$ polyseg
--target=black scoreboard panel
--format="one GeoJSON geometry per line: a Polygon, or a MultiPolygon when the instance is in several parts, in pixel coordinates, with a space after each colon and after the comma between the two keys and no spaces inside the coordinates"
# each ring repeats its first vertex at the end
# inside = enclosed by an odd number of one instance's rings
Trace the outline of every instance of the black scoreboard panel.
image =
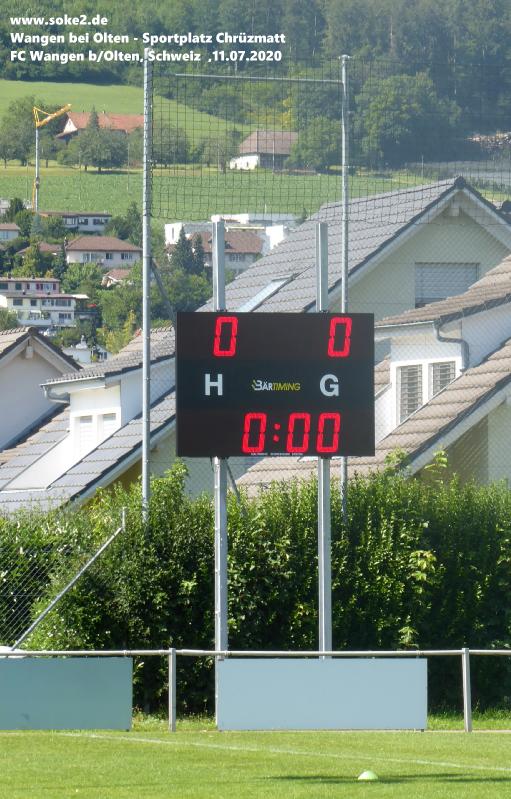
{"type": "Polygon", "coordinates": [[[318,455],[374,455],[374,319],[372,314],[290,313],[177,313],[176,341],[177,456],[201,457],[275,454],[318,455]]]}

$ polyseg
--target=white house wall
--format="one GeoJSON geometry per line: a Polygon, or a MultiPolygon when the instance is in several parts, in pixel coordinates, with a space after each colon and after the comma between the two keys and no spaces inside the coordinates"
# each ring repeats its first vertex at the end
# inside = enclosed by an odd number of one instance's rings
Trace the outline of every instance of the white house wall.
{"type": "Polygon", "coordinates": [[[387,435],[393,430],[394,409],[395,401],[393,387],[394,386],[390,385],[375,399],[375,440],[377,444],[387,435]]]}
{"type": "Polygon", "coordinates": [[[511,406],[508,400],[503,403],[488,416],[488,481],[492,482],[504,480],[511,486],[511,406]]]}
{"type": "MultiPolygon", "coordinates": [[[[137,415],[141,413],[142,407],[142,382],[140,370],[135,370],[122,376],[121,387],[122,424],[125,424],[137,415]]],[[[151,402],[153,402],[166,393],[175,385],[175,364],[173,358],[170,363],[168,359],[163,362],[158,364],[153,364],[151,368],[151,402]]]]}
{"type": "Polygon", "coordinates": [[[61,374],[56,368],[34,351],[33,355],[30,359],[24,358],[24,350],[0,369],[0,377],[2,388],[0,392],[0,450],[4,448],[12,441],[21,435],[27,428],[32,426],[36,421],[55,407],[45,396],[40,386],[45,380],[57,377],[61,374]]]}
{"type": "MultiPolygon", "coordinates": [[[[510,252],[491,233],[491,226],[486,230],[479,223],[462,213],[457,217],[450,217],[447,210],[434,220],[417,226],[417,232],[412,235],[397,249],[377,264],[373,270],[364,274],[359,279],[355,274],[350,282],[349,307],[351,312],[373,312],[377,320],[398,314],[415,307],[415,263],[480,263],[478,279],[495,266],[510,252]]],[[[339,301],[332,310],[340,310],[339,301]]]]}
{"type": "Polygon", "coordinates": [[[469,345],[470,357],[470,365],[476,365],[497,348],[506,340],[511,337],[511,305],[507,303],[482,312],[465,317],[462,321],[462,335],[469,345]]]}

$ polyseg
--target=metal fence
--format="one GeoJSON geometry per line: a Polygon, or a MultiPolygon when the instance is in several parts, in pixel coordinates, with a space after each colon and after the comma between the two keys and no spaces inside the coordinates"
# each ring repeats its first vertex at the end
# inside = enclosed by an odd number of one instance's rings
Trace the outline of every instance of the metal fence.
{"type": "Polygon", "coordinates": [[[176,657],[199,658],[319,658],[409,658],[460,657],[461,663],[464,731],[468,733],[473,731],[470,664],[471,657],[511,657],[511,649],[472,649],[465,647],[460,649],[442,650],[416,650],[318,651],[210,650],[176,649],[175,648],[151,650],[138,649],[126,650],[4,650],[0,656],[13,658],[28,657],[166,657],[168,664],[168,728],[171,733],[176,731],[177,686],[176,681],[176,657]]]}

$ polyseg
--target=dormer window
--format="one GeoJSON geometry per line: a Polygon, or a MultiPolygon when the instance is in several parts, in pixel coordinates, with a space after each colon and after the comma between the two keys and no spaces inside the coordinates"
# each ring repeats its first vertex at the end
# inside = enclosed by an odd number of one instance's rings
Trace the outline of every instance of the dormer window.
{"type": "Polygon", "coordinates": [[[452,382],[456,376],[456,361],[449,361],[422,363],[398,366],[396,371],[397,393],[397,424],[401,424],[413,413],[452,382]]]}

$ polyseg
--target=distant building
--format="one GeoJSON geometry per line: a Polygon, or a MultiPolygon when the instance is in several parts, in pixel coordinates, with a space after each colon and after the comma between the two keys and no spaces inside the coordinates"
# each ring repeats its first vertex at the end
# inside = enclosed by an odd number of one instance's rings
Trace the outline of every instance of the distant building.
{"type": "Polygon", "coordinates": [[[281,170],[290,154],[292,147],[298,140],[298,133],[289,131],[278,131],[256,130],[247,137],[239,146],[239,155],[231,160],[229,165],[231,169],[246,170],[251,170],[258,167],[276,170],[281,170]]]}
{"type": "MultiPolygon", "coordinates": [[[[39,252],[43,254],[56,255],[61,250],[61,245],[49,243],[44,241],[38,241],[37,245],[39,252]]],[[[30,246],[25,247],[20,250],[18,250],[17,254],[24,258],[32,245],[28,245],[30,246]]]]}
{"type": "Polygon", "coordinates": [[[43,218],[52,217],[61,217],[65,228],[70,231],[75,232],[98,234],[102,234],[110,220],[112,215],[106,212],[88,212],[38,211],[39,215],[43,218]]]}
{"type": "MultiPolygon", "coordinates": [[[[98,122],[100,128],[114,131],[126,134],[130,134],[135,130],[143,127],[144,121],[143,115],[125,114],[114,114],[103,112],[98,113],[98,122]]],[[[57,135],[58,139],[68,142],[72,138],[87,128],[90,118],[90,112],[68,112],[65,118],[66,120],[62,132],[57,135]]]]}
{"type": "Polygon", "coordinates": [[[102,287],[109,288],[124,282],[129,278],[131,270],[126,268],[119,268],[111,270],[105,274],[102,280],[102,287]]]}
{"type": "Polygon", "coordinates": [[[0,223],[0,244],[16,239],[20,234],[20,228],[14,223],[8,222],[10,223],[0,223]]]}
{"type": "MultiPolygon", "coordinates": [[[[232,230],[225,232],[225,264],[226,268],[234,271],[241,271],[251,265],[262,254],[263,246],[262,238],[254,232],[243,230],[232,230]]],[[[204,253],[204,263],[206,268],[212,268],[212,233],[205,233],[193,234],[201,237],[204,253]]],[[[169,255],[171,255],[175,245],[170,245],[168,248],[169,255]]],[[[193,238],[190,234],[186,238],[193,238]]]]}
{"type": "Polygon", "coordinates": [[[118,265],[131,266],[142,258],[142,249],[128,242],[115,237],[103,236],[82,236],[66,244],[66,259],[68,264],[75,263],[96,263],[108,268],[118,265]]]}
{"type": "Polygon", "coordinates": [[[79,294],[68,294],[60,293],[60,280],[52,278],[20,278],[0,277],[0,307],[15,313],[19,323],[41,328],[52,328],[73,327],[76,322],[76,316],[82,305],[88,299],[87,295],[79,294]]]}

